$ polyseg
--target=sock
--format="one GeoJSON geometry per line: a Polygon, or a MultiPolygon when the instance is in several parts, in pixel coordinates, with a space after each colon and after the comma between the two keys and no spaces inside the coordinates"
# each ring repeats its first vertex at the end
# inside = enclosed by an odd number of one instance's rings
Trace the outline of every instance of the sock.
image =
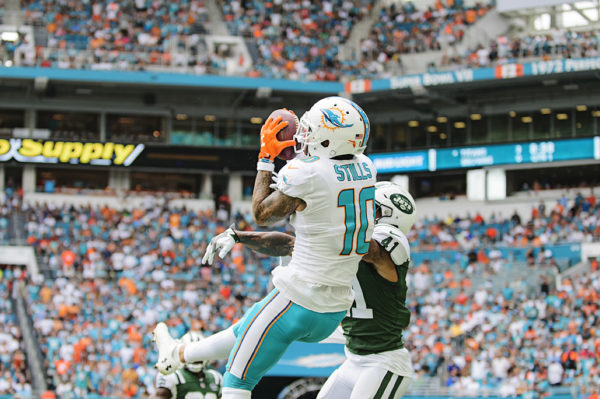
{"type": "Polygon", "coordinates": [[[251,397],[251,391],[244,390],[235,388],[222,388],[222,399],[250,399],[251,397]]]}
{"type": "Polygon", "coordinates": [[[229,328],[206,338],[200,341],[185,346],[184,353],[184,358],[186,363],[192,363],[202,361],[208,361],[226,359],[229,355],[234,346],[236,339],[232,327],[229,328]]]}

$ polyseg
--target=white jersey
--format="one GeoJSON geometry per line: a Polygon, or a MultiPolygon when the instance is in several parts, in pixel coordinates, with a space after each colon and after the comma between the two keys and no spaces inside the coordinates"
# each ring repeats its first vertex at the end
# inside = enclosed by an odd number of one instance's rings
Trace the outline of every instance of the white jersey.
{"type": "Polygon", "coordinates": [[[296,238],[289,267],[278,267],[273,272],[273,283],[286,297],[303,307],[318,312],[334,312],[347,310],[351,306],[354,297],[351,287],[361,257],[368,252],[369,242],[373,233],[375,208],[374,199],[376,176],[376,170],[370,159],[363,155],[359,155],[350,160],[337,160],[325,158],[312,157],[290,161],[279,173],[277,188],[286,195],[302,199],[306,204],[306,209],[296,212],[290,221],[295,228],[296,238]]]}

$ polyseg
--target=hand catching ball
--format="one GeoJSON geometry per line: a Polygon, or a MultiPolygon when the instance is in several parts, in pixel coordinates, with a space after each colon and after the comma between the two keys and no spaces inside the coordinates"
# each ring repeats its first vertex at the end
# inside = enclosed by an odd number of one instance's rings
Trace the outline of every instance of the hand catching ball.
{"type": "MultiPolygon", "coordinates": [[[[288,125],[279,131],[276,137],[281,142],[289,140],[294,140],[294,136],[296,133],[299,125],[299,121],[297,116],[292,112],[286,109],[277,109],[271,113],[269,117],[274,119],[280,116],[282,119],[282,121],[287,121],[288,125]]],[[[295,158],[296,154],[294,146],[288,146],[281,151],[277,157],[283,160],[290,160],[295,158]]]]}

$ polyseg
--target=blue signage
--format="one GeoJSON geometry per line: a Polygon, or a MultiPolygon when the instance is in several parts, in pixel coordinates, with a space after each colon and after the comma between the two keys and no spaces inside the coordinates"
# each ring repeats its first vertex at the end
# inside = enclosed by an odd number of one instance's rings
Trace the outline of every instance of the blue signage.
{"type": "Polygon", "coordinates": [[[344,345],[340,344],[327,344],[309,343],[293,342],[288,348],[282,357],[274,367],[267,372],[266,376],[313,377],[328,377],[338,367],[345,361],[344,345]]]}
{"type": "Polygon", "coordinates": [[[181,74],[162,72],[138,71],[106,71],[19,67],[0,67],[0,78],[28,79],[43,76],[55,81],[102,82],[195,87],[217,87],[239,89],[256,89],[262,87],[269,87],[275,90],[312,93],[331,94],[342,92],[357,93],[383,91],[464,83],[478,81],[508,79],[531,76],[549,75],[563,73],[600,70],[600,57],[590,57],[586,58],[561,59],[523,63],[513,63],[483,68],[433,72],[399,76],[383,79],[357,79],[346,83],[338,82],[311,81],[227,76],[181,74]]]}
{"type": "Polygon", "coordinates": [[[428,160],[428,151],[418,151],[416,152],[395,153],[385,154],[376,154],[370,156],[378,172],[379,173],[402,172],[410,172],[427,170],[428,160]]]}
{"type": "Polygon", "coordinates": [[[476,168],[505,165],[547,163],[564,161],[594,159],[600,160],[600,136],[591,138],[583,138],[523,143],[501,144],[484,146],[432,149],[425,151],[398,153],[374,154],[370,156],[374,163],[379,173],[401,173],[419,171],[430,171],[467,168],[476,168]]]}

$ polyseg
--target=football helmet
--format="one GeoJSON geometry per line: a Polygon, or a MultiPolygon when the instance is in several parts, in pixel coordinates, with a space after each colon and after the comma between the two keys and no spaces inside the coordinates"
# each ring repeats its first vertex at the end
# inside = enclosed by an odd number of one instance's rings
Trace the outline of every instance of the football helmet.
{"type": "Polygon", "coordinates": [[[376,214],[379,209],[381,213],[379,218],[376,217],[376,223],[385,223],[395,226],[401,230],[404,234],[408,234],[416,219],[416,205],[414,199],[408,191],[403,189],[397,184],[390,182],[378,182],[375,186],[375,198],[376,214]]]}
{"type": "MultiPolygon", "coordinates": [[[[198,342],[204,339],[202,333],[194,331],[190,331],[182,336],[181,341],[184,345],[188,345],[193,343],[198,342]]],[[[199,362],[191,363],[185,363],[185,368],[194,373],[199,373],[204,369],[205,365],[204,360],[199,362]]]]}
{"type": "Polygon", "coordinates": [[[294,137],[297,143],[296,152],[319,157],[330,158],[342,155],[361,154],[366,147],[370,131],[370,124],[366,113],[353,101],[340,97],[327,97],[314,104],[309,111],[305,112],[300,121],[300,125],[294,137]]]}

